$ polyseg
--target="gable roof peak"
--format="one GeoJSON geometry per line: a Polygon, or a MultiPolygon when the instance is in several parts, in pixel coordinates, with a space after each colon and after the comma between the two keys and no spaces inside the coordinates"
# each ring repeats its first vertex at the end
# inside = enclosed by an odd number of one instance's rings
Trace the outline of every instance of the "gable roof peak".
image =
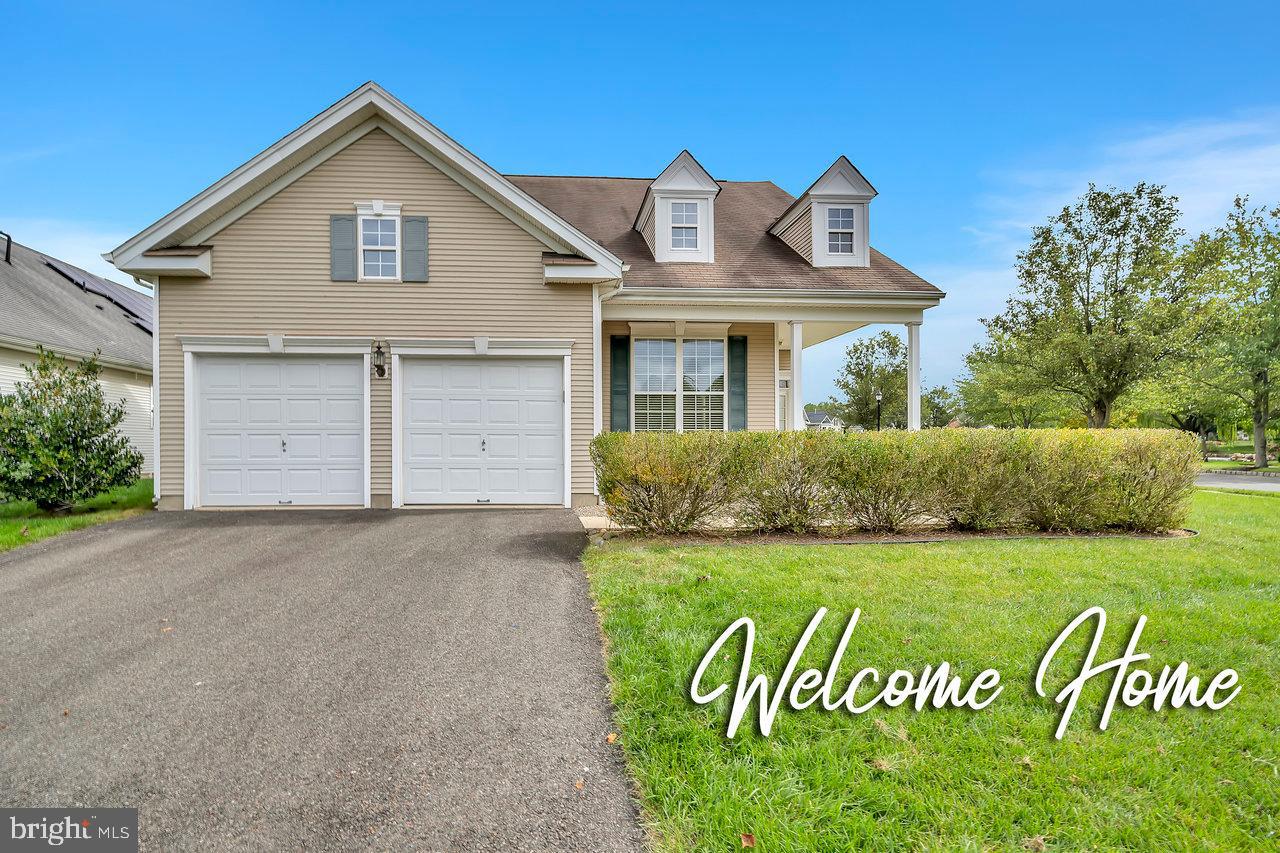
{"type": "Polygon", "coordinates": [[[835,196],[871,199],[879,193],[874,187],[843,153],[833,163],[806,191],[805,195],[818,196],[835,196]]]}
{"type": "Polygon", "coordinates": [[[720,185],[686,148],[678,155],[652,182],[650,186],[651,191],[672,190],[684,190],[701,191],[719,193],[720,185]]]}

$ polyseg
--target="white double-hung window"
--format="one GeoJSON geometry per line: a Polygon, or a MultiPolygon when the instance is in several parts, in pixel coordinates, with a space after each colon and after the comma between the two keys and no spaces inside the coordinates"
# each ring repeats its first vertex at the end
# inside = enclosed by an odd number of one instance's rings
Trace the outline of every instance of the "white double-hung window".
{"type": "Polygon", "coordinates": [[[394,281],[401,278],[401,248],[400,205],[391,205],[376,201],[367,205],[357,204],[358,255],[360,264],[360,280],[379,280],[394,281]]]}
{"type": "Polygon", "coordinates": [[[854,234],[854,220],[855,212],[852,207],[828,207],[827,212],[827,220],[828,252],[832,254],[851,254],[855,253],[854,234]]]}
{"type": "Polygon", "coordinates": [[[726,430],[726,339],[690,339],[678,338],[636,338],[633,342],[633,422],[635,431],[726,430]]]}
{"type": "Polygon", "coordinates": [[[699,246],[699,206],[698,202],[686,202],[674,201],[670,203],[671,215],[671,248],[678,250],[697,250],[699,246]]]}

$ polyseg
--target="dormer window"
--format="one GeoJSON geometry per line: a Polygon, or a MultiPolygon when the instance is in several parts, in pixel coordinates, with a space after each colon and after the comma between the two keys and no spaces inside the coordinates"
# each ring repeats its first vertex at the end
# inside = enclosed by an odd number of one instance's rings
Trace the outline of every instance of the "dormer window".
{"type": "Polygon", "coordinates": [[[830,207],[827,211],[827,219],[828,253],[833,254],[847,254],[851,255],[855,253],[854,232],[854,225],[855,209],[851,207],[830,207]]]}
{"type": "Polygon", "coordinates": [[[698,238],[699,206],[696,202],[671,202],[671,248],[675,250],[697,250],[699,245],[698,238]]]}
{"type": "Polygon", "coordinates": [[[684,151],[649,185],[633,226],[643,237],[658,263],[715,263],[715,199],[720,189],[719,185],[688,152],[684,151]]]}

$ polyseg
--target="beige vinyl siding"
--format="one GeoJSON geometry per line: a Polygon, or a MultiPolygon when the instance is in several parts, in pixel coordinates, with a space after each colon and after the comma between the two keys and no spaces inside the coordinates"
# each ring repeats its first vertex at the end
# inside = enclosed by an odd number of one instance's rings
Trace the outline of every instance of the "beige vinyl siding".
{"type": "Polygon", "coordinates": [[[640,223],[640,232],[644,238],[651,252],[656,256],[655,229],[656,211],[657,207],[656,203],[650,203],[647,207],[640,223]]]}
{"type": "MultiPolygon", "coordinates": [[[[142,474],[149,475],[153,472],[153,441],[151,399],[151,377],[149,373],[104,367],[98,377],[107,403],[125,402],[125,417],[119,426],[132,445],[144,455],[142,474]]],[[[33,363],[37,356],[33,353],[0,347],[0,394],[13,393],[15,382],[29,379],[22,365],[33,363]]]]}
{"type": "MultiPolygon", "coordinates": [[[[747,339],[747,428],[752,431],[775,430],[775,406],[772,389],[777,386],[774,375],[773,338],[773,323],[736,323],[729,326],[728,335],[745,335],[747,339]]],[[[611,350],[609,343],[611,335],[630,335],[629,323],[625,321],[607,321],[602,324],[602,388],[603,430],[610,430],[611,350]]]]}
{"type": "MultiPolygon", "coordinates": [[[[592,433],[592,296],[590,287],[544,284],[542,254],[546,247],[497,211],[381,131],[377,129],[331,157],[207,241],[213,246],[213,278],[206,280],[161,279],[160,339],[162,488],[166,497],[182,495],[183,457],[183,359],[178,334],[354,336],[374,338],[524,337],[573,339],[571,366],[572,493],[589,495],[593,486],[587,447],[592,433]],[[429,216],[429,282],[333,282],[329,276],[329,215],[355,212],[354,203],[376,198],[401,204],[403,216],[429,216]]],[[[371,488],[377,506],[391,493],[391,378],[371,378],[371,488]]]]}
{"type": "Polygon", "coordinates": [[[812,210],[807,206],[802,213],[780,234],[781,238],[809,262],[813,263],[812,230],[812,210]]]}
{"type": "Polygon", "coordinates": [[[778,355],[778,369],[781,371],[787,371],[791,369],[791,351],[780,349],[778,355]]]}

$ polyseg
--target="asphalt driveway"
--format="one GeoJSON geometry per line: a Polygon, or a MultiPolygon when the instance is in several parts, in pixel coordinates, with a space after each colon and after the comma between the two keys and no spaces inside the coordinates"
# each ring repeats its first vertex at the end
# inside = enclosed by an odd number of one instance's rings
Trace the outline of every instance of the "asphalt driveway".
{"type": "Polygon", "coordinates": [[[586,539],[568,510],[459,510],[422,512],[157,513],[23,547],[0,558],[0,806],[138,806],[143,849],[631,850],[643,841],[618,747],[605,742],[612,725],[598,629],[577,557],[586,539]]]}

